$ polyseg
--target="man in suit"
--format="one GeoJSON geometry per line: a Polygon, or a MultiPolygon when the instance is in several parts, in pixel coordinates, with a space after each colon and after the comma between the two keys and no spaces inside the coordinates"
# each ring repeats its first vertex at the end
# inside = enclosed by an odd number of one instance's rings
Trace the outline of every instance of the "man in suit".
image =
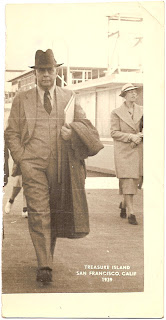
{"type": "Polygon", "coordinates": [[[70,125],[65,125],[64,110],[74,92],[56,86],[57,69],[60,65],[55,60],[52,50],[48,49],[45,53],[41,50],[36,51],[34,69],[36,74],[37,86],[29,91],[19,93],[14,99],[11,110],[8,127],[6,130],[6,137],[10,151],[14,161],[20,165],[22,174],[24,191],[27,203],[29,230],[36,253],[38,263],[37,276],[36,280],[45,283],[52,282],[53,254],[57,237],[80,238],[89,233],[89,227],[88,210],[84,186],[85,180],[84,168],[85,170],[84,159],[89,155],[94,155],[103,147],[99,139],[98,133],[86,117],[84,112],[81,107],[75,104],[74,109],[74,122],[70,125]]]}

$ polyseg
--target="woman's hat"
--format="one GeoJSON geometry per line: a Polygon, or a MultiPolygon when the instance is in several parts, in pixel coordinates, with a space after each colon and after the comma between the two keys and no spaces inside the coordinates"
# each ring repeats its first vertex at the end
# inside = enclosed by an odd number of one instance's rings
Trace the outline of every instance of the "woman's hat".
{"type": "Polygon", "coordinates": [[[131,91],[129,90],[139,89],[139,87],[135,86],[130,83],[128,84],[126,84],[122,87],[121,92],[119,96],[124,97],[125,97],[126,92],[131,91]]]}
{"type": "Polygon", "coordinates": [[[35,56],[35,66],[31,66],[30,68],[36,69],[41,68],[45,68],[58,67],[62,65],[64,63],[58,64],[54,57],[53,51],[50,49],[49,49],[45,52],[41,50],[37,50],[35,56]]]}

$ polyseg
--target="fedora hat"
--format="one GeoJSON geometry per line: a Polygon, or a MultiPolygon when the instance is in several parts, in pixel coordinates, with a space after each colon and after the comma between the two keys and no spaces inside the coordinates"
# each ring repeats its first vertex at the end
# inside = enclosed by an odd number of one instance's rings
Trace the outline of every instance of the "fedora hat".
{"type": "Polygon", "coordinates": [[[35,69],[41,68],[45,68],[58,67],[62,65],[64,63],[58,64],[54,57],[53,51],[50,49],[49,49],[45,51],[45,52],[41,50],[37,50],[35,56],[35,66],[34,66],[29,67],[35,69]]]}
{"type": "Polygon", "coordinates": [[[126,92],[131,91],[129,90],[139,89],[139,87],[132,85],[134,84],[129,83],[127,84],[126,84],[122,87],[121,92],[119,96],[124,97],[125,97],[126,92]]]}

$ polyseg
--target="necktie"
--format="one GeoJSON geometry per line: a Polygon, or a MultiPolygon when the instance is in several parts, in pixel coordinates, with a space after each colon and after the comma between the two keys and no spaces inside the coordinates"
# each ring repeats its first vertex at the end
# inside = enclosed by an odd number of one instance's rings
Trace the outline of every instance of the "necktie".
{"type": "Polygon", "coordinates": [[[44,107],[48,114],[50,114],[52,109],[51,103],[49,97],[48,98],[49,92],[47,89],[44,94],[44,107]]]}

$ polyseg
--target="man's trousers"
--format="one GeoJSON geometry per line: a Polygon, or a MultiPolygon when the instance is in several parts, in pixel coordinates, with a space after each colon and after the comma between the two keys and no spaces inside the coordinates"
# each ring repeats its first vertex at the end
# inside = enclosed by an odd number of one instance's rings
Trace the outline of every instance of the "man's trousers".
{"type": "Polygon", "coordinates": [[[23,186],[26,199],[27,202],[29,230],[36,253],[39,268],[48,267],[52,269],[53,257],[56,239],[55,228],[55,224],[54,220],[56,206],[60,198],[60,189],[58,183],[58,177],[57,162],[54,158],[50,156],[49,160],[37,159],[23,159],[20,163],[23,180],[23,186]]]}

